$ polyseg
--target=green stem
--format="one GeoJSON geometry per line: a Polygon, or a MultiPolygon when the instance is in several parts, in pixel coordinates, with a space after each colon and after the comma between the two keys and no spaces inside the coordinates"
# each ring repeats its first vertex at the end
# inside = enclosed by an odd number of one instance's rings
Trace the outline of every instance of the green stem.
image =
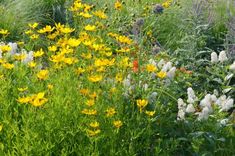
{"type": "Polygon", "coordinates": [[[163,93],[171,98],[175,101],[177,102],[178,100],[174,97],[165,91],[161,88],[162,89],[156,89],[156,91],[158,91],[162,93],[163,93]]]}

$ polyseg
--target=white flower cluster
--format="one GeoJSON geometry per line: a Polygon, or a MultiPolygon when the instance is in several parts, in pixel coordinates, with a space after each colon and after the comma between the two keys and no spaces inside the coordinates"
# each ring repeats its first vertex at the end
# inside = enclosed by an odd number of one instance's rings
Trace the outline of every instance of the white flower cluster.
{"type": "Polygon", "coordinates": [[[196,97],[192,88],[188,88],[187,91],[188,97],[187,102],[188,104],[185,103],[182,99],[178,99],[178,111],[177,120],[184,120],[185,118],[185,114],[188,113],[195,113],[196,116],[197,114],[197,119],[200,120],[206,120],[210,117],[208,116],[213,113],[213,106],[219,108],[219,112],[226,111],[227,111],[232,108],[234,104],[234,100],[230,97],[225,96],[227,95],[221,95],[219,98],[217,91],[213,91],[215,92],[212,94],[206,94],[203,99],[199,102],[199,106],[201,110],[200,112],[194,112],[196,111],[193,104],[195,104],[198,100],[198,98],[196,97]]]}
{"type": "MultiPolygon", "coordinates": [[[[15,43],[9,42],[7,45],[9,46],[11,50],[9,52],[10,55],[12,55],[16,53],[17,51],[17,44],[15,43]]],[[[0,46],[6,46],[6,44],[2,42],[1,41],[0,46]]],[[[0,47],[0,58],[2,58],[2,51],[0,47]]]]}
{"type": "Polygon", "coordinates": [[[191,88],[188,88],[187,90],[188,98],[187,100],[188,104],[187,104],[183,101],[184,100],[180,98],[179,100],[178,98],[178,109],[179,111],[178,110],[177,120],[184,120],[185,118],[185,114],[188,113],[194,113],[195,111],[195,109],[193,105],[198,99],[194,92],[195,91],[191,88]]]}
{"type": "MultiPolygon", "coordinates": [[[[8,42],[10,43],[6,44],[11,47],[9,48],[11,49],[7,54],[7,55],[12,56],[17,55],[15,56],[19,55],[23,55],[21,54],[25,55],[25,58],[21,61],[24,63],[28,63],[32,61],[33,61],[33,51],[28,52],[24,49],[22,49],[19,53],[19,50],[17,44],[17,43],[8,42]]],[[[1,42],[3,43],[0,43],[0,46],[2,46],[6,45],[5,43],[1,42]]],[[[0,58],[2,58],[2,52],[0,48],[0,58]]]]}
{"type": "Polygon", "coordinates": [[[229,68],[230,70],[235,72],[235,60],[232,65],[229,66],[229,68]]]}
{"type": "MultiPolygon", "coordinates": [[[[126,98],[130,96],[129,95],[133,94],[133,91],[136,90],[137,84],[134,84],[133,82],[130,74],[128,74],[126,78],[123,80],[124,92],[123,94],[126,98]]],[[[143,81],[139,81],[139,88],[142,88],[145,92],[148,88],[148,84],[146,83],[141,82],[143,81]]]]}
{"type": "Polygon", "coordinates": [[[219,57],[216,52],[212,52],[211,55],[211,62],[214,63],[221,62],[222,63],[228,60],[228,58],[225,51],[221,51],[219,54],[219,57]]]}
{"type": "Polygon", "coordinates": [[[149,62],[151,64],[155,66],[156,66],[157,69],[161,69],[162,72],[166,72],[167,73],[167,77],[172,79],[173,78],[174,78],[176,70],[176,67],[172,65],[172,63],[173,62],[169,61],[168,62],[163,59],[161,59],[158,63],[156,62],[152,59],[150,59],[149,62]]]}

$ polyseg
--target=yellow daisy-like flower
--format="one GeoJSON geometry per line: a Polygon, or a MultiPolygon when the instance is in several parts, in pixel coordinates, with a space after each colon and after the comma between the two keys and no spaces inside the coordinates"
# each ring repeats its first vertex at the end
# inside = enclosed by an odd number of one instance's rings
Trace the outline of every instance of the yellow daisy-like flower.
{"type": "Polygon", "coordinates": [[[88,25],[83,28],[87,31],[95,31],[96,30],[96,26],[94,25],[88,25]]]}
{"type": "Polygon", "coordinates": [[[93,12],[93,14],[101,19],[106,19],[107,17],[107,15],[102,11],[101,10],[93,12]]]}
{"type": "Polygon", "coordinates": [[[147,64],[146,66],[146,70],[149,72],[153,72],[157,70],[156,66],[152,64],[147,64]]]}
{"type": "Polygon", "coordinates": [[[49,26],[51,25],[47,25],[43,28],[38,30],[37,32],[43,34],[43,33],[47,33],[51,32],[56,28],[49,26]]]}
{"type": "Polygon", "coordinates": [[[95,100],[94,99],[90,99],[86,101],[86,105],[90,107],[94,105],[95,104],[95,100]]]}
{"type": "Polygon", "coordinates": [[[39,37],[39,35],[35,34],[34,34],[30,36],[30,39],[35,40],[33,39],[38,39],[39,37]]]}
{"type": "Polygon", "coordinates": [[[24,103],[29,103],[31,99],[31,97],[19,97],[17,100],[18,102],[23,104],[24,103]]]}
{"type": "Polygon", "coordinates": [[[123,75],[120,73],[118,73],[115,78],[117,82],[122,82],[123,80],[123,75]]]}
{"type": "Polygon", "coordinates": [[[113,122],[113,124],[115,127],[119,129],[123,124],[121,120],[117,120],[113,122]]]}
{"type": "Polygon", "coordinates": [[[137,103],[138,108],[139,107],[141,113],[143,109],[147,106],[148,102],[147,100],[143,99],[139,99],[138,98],[137,103]]]}
{"type": "Polygon", "coordinates": [[[96,120],[95,122],[92,122],[90,123],[90,127],[94,128],[98,128],[99,126],[99,124],[96,120]]]}
{"type": "Polygon", "coordinates": [[[93,99],[99,98],[98,97],[98,96],[96,92],[94,92],[88,96],[93,99]]]}
{"type": "Polygon", "coordinates": [[[120,10],[121,10],[122,6],[122,3],[118,0],[117,0],[114,5],[115,9],[120,10]]]}
{"type": "Polygon", "coordinates": [[[155,113],[155,111],[147,111],[146,109],[145,114],[148,115],[150,117],[152,117],[155,113]]]}
{"type": "Polygon", "coordinates": [[[12,48],[8,45],[3,45],[1,46],[0,44],[0,50],[3,52],[9,52],[11,49],[12,48]]]}
{"type": "Polygon", "coordinates": [[[3,67],[7,69],[13,69],[14,68],[14,64],[6,63],[2,64],[3,67]]]}
{"type": "Polygon", "coordinates": [[[49,46],[48,49],[49,51],[54,52],[58,49],[57,48],[56,46],[49,46]]]}
{"type": "Polygon", "coordinates": [[[61,28],[60,31],[65,34],[71,33],[72,32],[76,30],[74,28],[64,27],[66,28],[61,28]]]}
{"type": "Polygon", "coordinates": [[[100,129],[95,129],[97,130],[87,130],[88,135],[92,137],[97,135],[102,132],[101,131],[100,129]]]}
{"type": "Polygon", "coordinates": [[[49,90],[52,90],[54,86],[52,84],[48,84],[47,87],[49,90]]]}
{"type": "Polygon", "coordinates": [[[117,36],[116,39],[118,41],[121,43],[128,44],[129,45],[133,42],[129,37],[120,35],[121,36],[117,36]]]}
{"type": "Polygon", "coordinates": [[[116,114],[116,112],[115,108],[108,108],[106,111],[106,117],[111,117],[116,114]]]}
{"type": "Polygon", "coordinates": [[[28,88],[29,87],[25,87],[23,88],[18,88],[18,91],[23,92],[27,90],[28,88]]]}
{"type": "Polygon", "coordinates": [[[8,30],[2,29],[0,29],[0,34],[6,36],[10,34],[8,30]]]}
{"type": "Polygon", "coordinates": [[[167,73],[163,71],[161,71],[157,73],[157,77],[162,78],[160,79],[164,79],[167,75],[167,73]]]}
{"type": "Polygon", "coordinates": [[[14,55],[14,59],[19,60],[17,61],[21,61],[25,59],[26,58],[26,54],[20,54],[18,55],[14,55]]]}
{"type": "Polygon", "coordinates": [[[70,45],[72,47],[76,47],[80,45],[81,41],[78,39],[70,38],[68,41],[68,45],[70,45]]]}
{"type": "Polygon", "coordinates": [[[36,63],[32,61],[28,63],[28,65],[30,68],[34,68],[36,65],[36,63]]]}
{"type": "Polygon", "coordinates": [[[42,70],[38,72],[37,75],[38,79],[42,80],[46,80],[48,77],[49,71],[47,70],[42,70]]]}
{"type": "Polygon", "coordinates": [[[43,92],[39,92],[39,93],[32,96],[30,102],[33,106],[37,107],[41,106],[47,102],[49,100],[43,96],[45,96],[45,93],[43,92]]]}
{"type": "Polygon", "coordinates": [[[96,115],[97,114],[97,110],[93,109],[83,109],[81,113],[87,115],[96,115]]]}
{"type": "Polygon", "coordinates": [[[80,89],[80,93],[83,95],[88,95],[90,91],[88,90],[90,89],[80,89]]]}
{"type": "Polygon", "coordinates": [[[163,3],[162,4],[163,7],[166,8],[167,8],[171,5],[172,1],[173,0],[168,0],[163,3]]]}
{"type": "Polygon", "coordinates": [[[40,24],[36,22],[34,23],[29,23],[28,25],[30,28],[34,29],[40,24]]]}
{"type": "Polygon", "coordinates": [[[92,15],[86,12],[80,12],[79,15],[86,18],[91,18],[92,16],[92,15]]]}
{"type": "Polygon", "coordinates": [[[101,75],[91,75],[93,76],[89,76],[88,79],[89,81],[94,82],[98,82],[102,80],[103,78],[103,76],[101,75]]]}
{"type": "Polygon", "coordinates": [[[30,35],[33,34],[33,31],[31,30],[26,30],[25,33],[26,35],[30,35]]]}
{"type": "Polygon", "coordinates": [[[41,57],[44,53],[44,51],[42,49],[41,47],[41,49],[33,53],[33,55],[36,59],[36,57],[41,57]]]}

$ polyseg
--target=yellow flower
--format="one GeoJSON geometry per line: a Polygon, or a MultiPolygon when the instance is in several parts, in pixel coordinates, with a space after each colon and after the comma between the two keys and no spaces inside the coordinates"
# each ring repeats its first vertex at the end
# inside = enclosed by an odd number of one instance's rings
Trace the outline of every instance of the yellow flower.
{"type": "Polygon", "coordinates": [[[118,0],[117,0],[114,5],[115,9],[120,10],[121,10],[122,6],[121,2],[118,0]]]}
{"type": "Polygon", "coordinates": [[[12,48],[8,45],[3,45],[1,46],[0,44],[0,50],[3,52],[9,52],[11,49],[12,48]]]}
{"type": "Polygon", "coordinates": [[[48,49],[49,51],[54,52],[58,49],[57,48],[56,46],[49,46],[48,49]]]}
{"type": "Polygon", "coordinates": [[[30,36],[30,39],[35,40],[33,39],[38,39],[39,37],[39,35],[35,34],[34,34],[30,36]]]}
{"type": "Polygon", "coordinates": [[[53,89],[54,86],[52,84],[48,84],[47,87],[49,90],[53,89]]]}
{"type": "Polygon", "coordinates": [[[61,28],[60,31],[65,34],[71,33],[72,32],[76,30],[74,28],[64,27],[66,28],[61,28]]]}
{"type": "Polygon", "coordinates": [[[91,107],[92,106],[95,104],[95,100],[94,99],[90,99],[86,101],[86,105],[91,107]]]}
{"type": "Polygon", "coordinates": [[[85,25],[85,30],[88,31],[95,31],[96,30],[96,26],[94,25],[87,25],[86,27],[85,25]]]}
{"type": "Polygon", "coordinates": [[[10,34],[8,30],[2,29],[0,29],[0,34],[5,35],[3,36],[8,36],[6,35],[10,34]]]}
{"type": "Polygon", "coordinates": [[[123,78],[123,75],[120,73],[116,74],[116,77],[115,78],[117,82],[122,82],[123,78]]]}
{"type": "Polygon", "coordinates": [[[18,55],[14,55],[14,58],[19,61],[24,60],[26,58],[26,54],[20,54],[18,55]]]}
{"type": "Polygon", "coordinates": [[[80,12],[79,15],[84,17],[87,18],[91,18],[92,16],[92,15],[86,12],[87,13],[83,12],[80,12]]]}
{"type": "Polygon", "coordinates": [[[88,95],[89,93],[89,89],[81,89],[80,92],[82,95],[88,95]]]}
{"type": "Polygon", "coordinates": [[[59,32],[57,31],[55,32],[47,35],[47,37],[48,39],[53,40],[59,35],[59,32]]]}
{"type": "Polygon", "coordinates": [[[3,67],[7,69],[13,69],[14,68],[14,64],[6,63],[2,64],[3,67]]]}
{"type": "Polygon", "coordinates": [[[94,128],[98,128],[99,126],[99,124],[96,120],[95,122],[92,122],[90,123],[90,127],[94,128]]]}
{"type": "Polygon", "coordinates": [[[69,65],[70,65],[77,62],[77,59],[73,58],[64,58],[63,61],[65,63],[69,65]]]}
{"type": "Polygon", "coordinates": [[[49,100],[44,97],[45,95],[45,93],[43,92],[39,92],[38,94],[34,95],[32,95],[30,102],[33,106],[38,107],[43,105],[44,104],[49,100]]]}
{"type": "Polygon", "coordinates": [[[74,6],[71,6],[69,10],[75,12],[79,11],[78,10],[83,8],[84,7],[80,0],[76,0],[73,5],[74,6]]]}
{"type": "Polygon", "coordinates": [[[102,80],[103,78],[103,76],[101,75],[91,75],[93,76],[89,76],[88,79],[89,81],[94,82],[98,82],[102,80]]]}
{"type": "Polygon", "coordinates": [[[36,65],[36,63],[32,61],[28,63],[28,65],[30,68],[34,68],[36,65]]]}
{"type": "Polygon", "coordinates": [[[16,100],[20,103],[29,103],[31,99],[31,97],[21,97],[16,100]]]}
{"type": "Polygon", "coordinates": [[[152,64],[147,64],[146,66],[146,70],[149,72],[153,72],[157,70],[156,66],[152,64]]]}
{"type": "Polygon", "coordinates": [[[78,39],[70,38],[68,41],[68,45],[70,45],[72,47],[76,47],[80,45],[81,41],[78,39]]]}
{"type": "Polygon", "coordinates": [[[125,47],[124,48],[118,49],[117,48],[116,52],[121,53],[125,53],[130,52],[130,49],[125,47]]]}
{"type": "Polygon", "coordinates": [[[141,113],[144,107],[145,108],[147,106],[148,102],[147,100],[143,99],[139,99],[138,98],[137,103],[138,108],[139,107],[141,113]]]}
{"type": "Polygon", "coordinates": [[[98,97],[97,93],[95,92],[94,92],[88,96],[93,99],[94,99],[98,97]]]}
{"type": "Polygon", "coordinates": [[[97,113],[98,112],[94,109],[83,109],[81,113],[87,115],[96,115],[97,113]]]}
{"type": "Polygon", "coordinates": [[[58,63],[63,61],[65,57],[63,56],[65,55],[60,53],[56,55],[52,55],[50,59],[50,61],[55,62],[53,63],[58,63]]]}
{"type": "Polygon", "coordinates": [[[51,32],[56,28],[49,26],[51,25],[46,25],[44,28],[40,29],[36,32],[44,34],[43,33],[51,32]]]}
{"type": "Polygon", "coordinates": [[[171,5],[172,1],[173,0],[168,0],[163,3],[162,4],[163,7],[166,8],[167,8],[171,5]]]}
{"type": "Polygon", "coordinates": [[[110,89],[110,93],[112,94],[116,92],[117,92],[117,88],[113,87],[110,89]]]}
{"type": "Polygon", "coordinates": [[[42,49],[41,47],[41,49],[33,53],[33,55],[36,59],[36,57],[41,57],[44,53],[44,51],[42,49]]]}
{"type": "Polygon", "coordinates": [[[85,72],[85,69],[84,69],[80,67],[76,70],[76,73],[79,75],[85,72]]]}
{"type": "Polygon", "coordinates": [[[29,35],[33,34],[33,31],[32,30],[29,30],[25,31],[26,36],[27,35],[29,35]]]}
{"type": "Polygon", "coordinates": [[[97,134],[101,133],[101,130],[99,129],[95,130],[87,130],[88,135],[91,136],[96,136],[97,134]]]}
{"type": "Polygon", "coordinates": [[[93,14],[101,19],[106,19],[107,17],[107,15],[102,11],[101,10],[93,12],[93,14]]]}
{"type": "Polygon", "coordinates": [[[18,91],[23,92],[27,90],[28,88],[29,87],[25,87],[23,88],[18,88],[18,91]]]}
{"type": "Polygon", "coordinates": [[[113,122],[113,124],[116,128],[120,128],[123,124],[122,121],[118,120],[117,120],[113,122]]]}
{"type": "Polygon", "coordinates": [[[112,117],[115,113],[116,115],[116,111],[115,108],[108,108],[106,111],[106,117],[112,117]]]}
{"type": "Polygon", "coordinates": [[[3,125],[0,125],[0,133],[2,131],[3,127],[3,125]]]}
{"type": "Polygon", "coordinates": [[[19,41],[18,40],[17,45],[22,46],[24,45],[24,42],[23,41],[19,41]]]}
{"type": "Polygon", "coordinates": [[[167,73],[163,71],[161,71],[157,73],[157,77],[161,78],[162,79],[166,77],[167,75],[167,73]]]}
{"type": "Polygon", "coordinates": [[[118,41],[121,43],[124,43],[129,45],[130,44],[133,42],[131,39],[125,36],[119,35],[121,36],[117,36],[116,39],[118,41]]]}
{"type": "Polygon", "coordinates": [[[61,28],[62,29],[66,26],[60,23],[55,23],[55,27],[58,32],[61,32],[61,28]]]}
{"type": "Polygon", "coordinates": [[[49,71],[47,70],[42,70],[37,73],[37,77],[41,80],[45,80],[49,77],[48,76],[49,71]]]}
{"type": "Polygon", "coordinates": [[[84,12],[87,12],[92,9],[93,5],[84,4],[84,12]]]}
{"type": "Polygon", "coordinates": [[[146,114],[151,117],[155,114],[155,111],[147,111],[146,109],[145,114],[146,114]]]}
{"type": "Polygon", "coordinates": [[[28,26],[33,29],[35,29],[38,25],[40,23],[35,23],[37,22],[33,23],[29,23],[28,26]]]}

